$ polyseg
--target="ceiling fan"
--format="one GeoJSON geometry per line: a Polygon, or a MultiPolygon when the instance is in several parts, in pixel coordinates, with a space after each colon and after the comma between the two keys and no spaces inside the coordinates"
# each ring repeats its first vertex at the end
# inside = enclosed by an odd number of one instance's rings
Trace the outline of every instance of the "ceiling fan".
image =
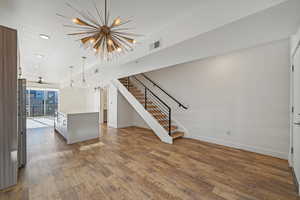
{"type": "Polygon", "coordinates": [[[53,84],[49,82],[44,82],[43,77],[39,76],[37,81],[28,81],[32,83],[43,84],[53,84]]]}

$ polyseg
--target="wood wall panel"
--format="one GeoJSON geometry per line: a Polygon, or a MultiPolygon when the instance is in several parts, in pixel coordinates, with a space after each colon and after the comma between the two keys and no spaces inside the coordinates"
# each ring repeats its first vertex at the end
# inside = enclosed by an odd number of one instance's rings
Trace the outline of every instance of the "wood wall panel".
{"type": "Polygon", "coordinates": [[[0,189],[6,188],[16,184],[17,180],[17,149],[18,145],[17,134],[17,31],[6,27],[0,26],[0,189]]]}

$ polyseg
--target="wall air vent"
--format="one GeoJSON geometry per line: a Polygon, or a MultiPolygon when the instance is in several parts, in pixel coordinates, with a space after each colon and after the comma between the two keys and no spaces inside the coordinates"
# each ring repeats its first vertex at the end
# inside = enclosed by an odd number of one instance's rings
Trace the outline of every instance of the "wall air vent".
{"type": "Polygon", "coordinates": [[[158,41],[154,41],[150,46],[150,50],[154,50],[155,49],[160,48],[161,44],[160,40],[156,40],[158,41]]]}

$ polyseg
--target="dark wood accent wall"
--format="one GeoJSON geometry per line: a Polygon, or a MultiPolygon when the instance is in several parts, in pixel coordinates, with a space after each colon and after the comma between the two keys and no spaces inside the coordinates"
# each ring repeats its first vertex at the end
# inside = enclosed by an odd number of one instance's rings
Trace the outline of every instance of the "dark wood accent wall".
{"type": "Polygon", "coordinates": [[[17,31],[6,27],[0,26],[0,189],[3,189],[12,186],[16,184],[17,178],[17,150],[18,146],[17,133],[17,31]]]}

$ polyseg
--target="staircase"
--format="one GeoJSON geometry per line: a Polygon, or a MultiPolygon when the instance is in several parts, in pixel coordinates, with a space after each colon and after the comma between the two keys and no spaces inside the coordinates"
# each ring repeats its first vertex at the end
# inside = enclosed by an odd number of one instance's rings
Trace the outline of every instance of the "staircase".
{"type": "MultiPolygon", "coordinates": [[[[184,132],[180,130],[180,129],[172,119],[172,111],[169,105],[168,105],[152,91],[139,79],[135,76],[123,78],[116,81],[120,92],[123,93],[129,92],[131,95],[124,94],[122,95],[126,98],[127,95],[127,101],[133,105],[135,101],[130,98],[136,99],[140,105],[141,105],[143,110],[140,109],[141,107],[136,107],[135,110],[139,109],[141,115],[143,115],[143,112],[146,112],[146,114],[150,114],[150,118],[159,123],[155,123],[162,128],[152,128],[153,131],[159,136],[161,140],[168,143],[172,143],[176,139],[180,138],[184,136],[184,132]],[[165,138],[166,135],[171,139],[169,140],[165,138]]],[[[147,124],[151,127],[154,123],[142,116],[147,124]]]]}

